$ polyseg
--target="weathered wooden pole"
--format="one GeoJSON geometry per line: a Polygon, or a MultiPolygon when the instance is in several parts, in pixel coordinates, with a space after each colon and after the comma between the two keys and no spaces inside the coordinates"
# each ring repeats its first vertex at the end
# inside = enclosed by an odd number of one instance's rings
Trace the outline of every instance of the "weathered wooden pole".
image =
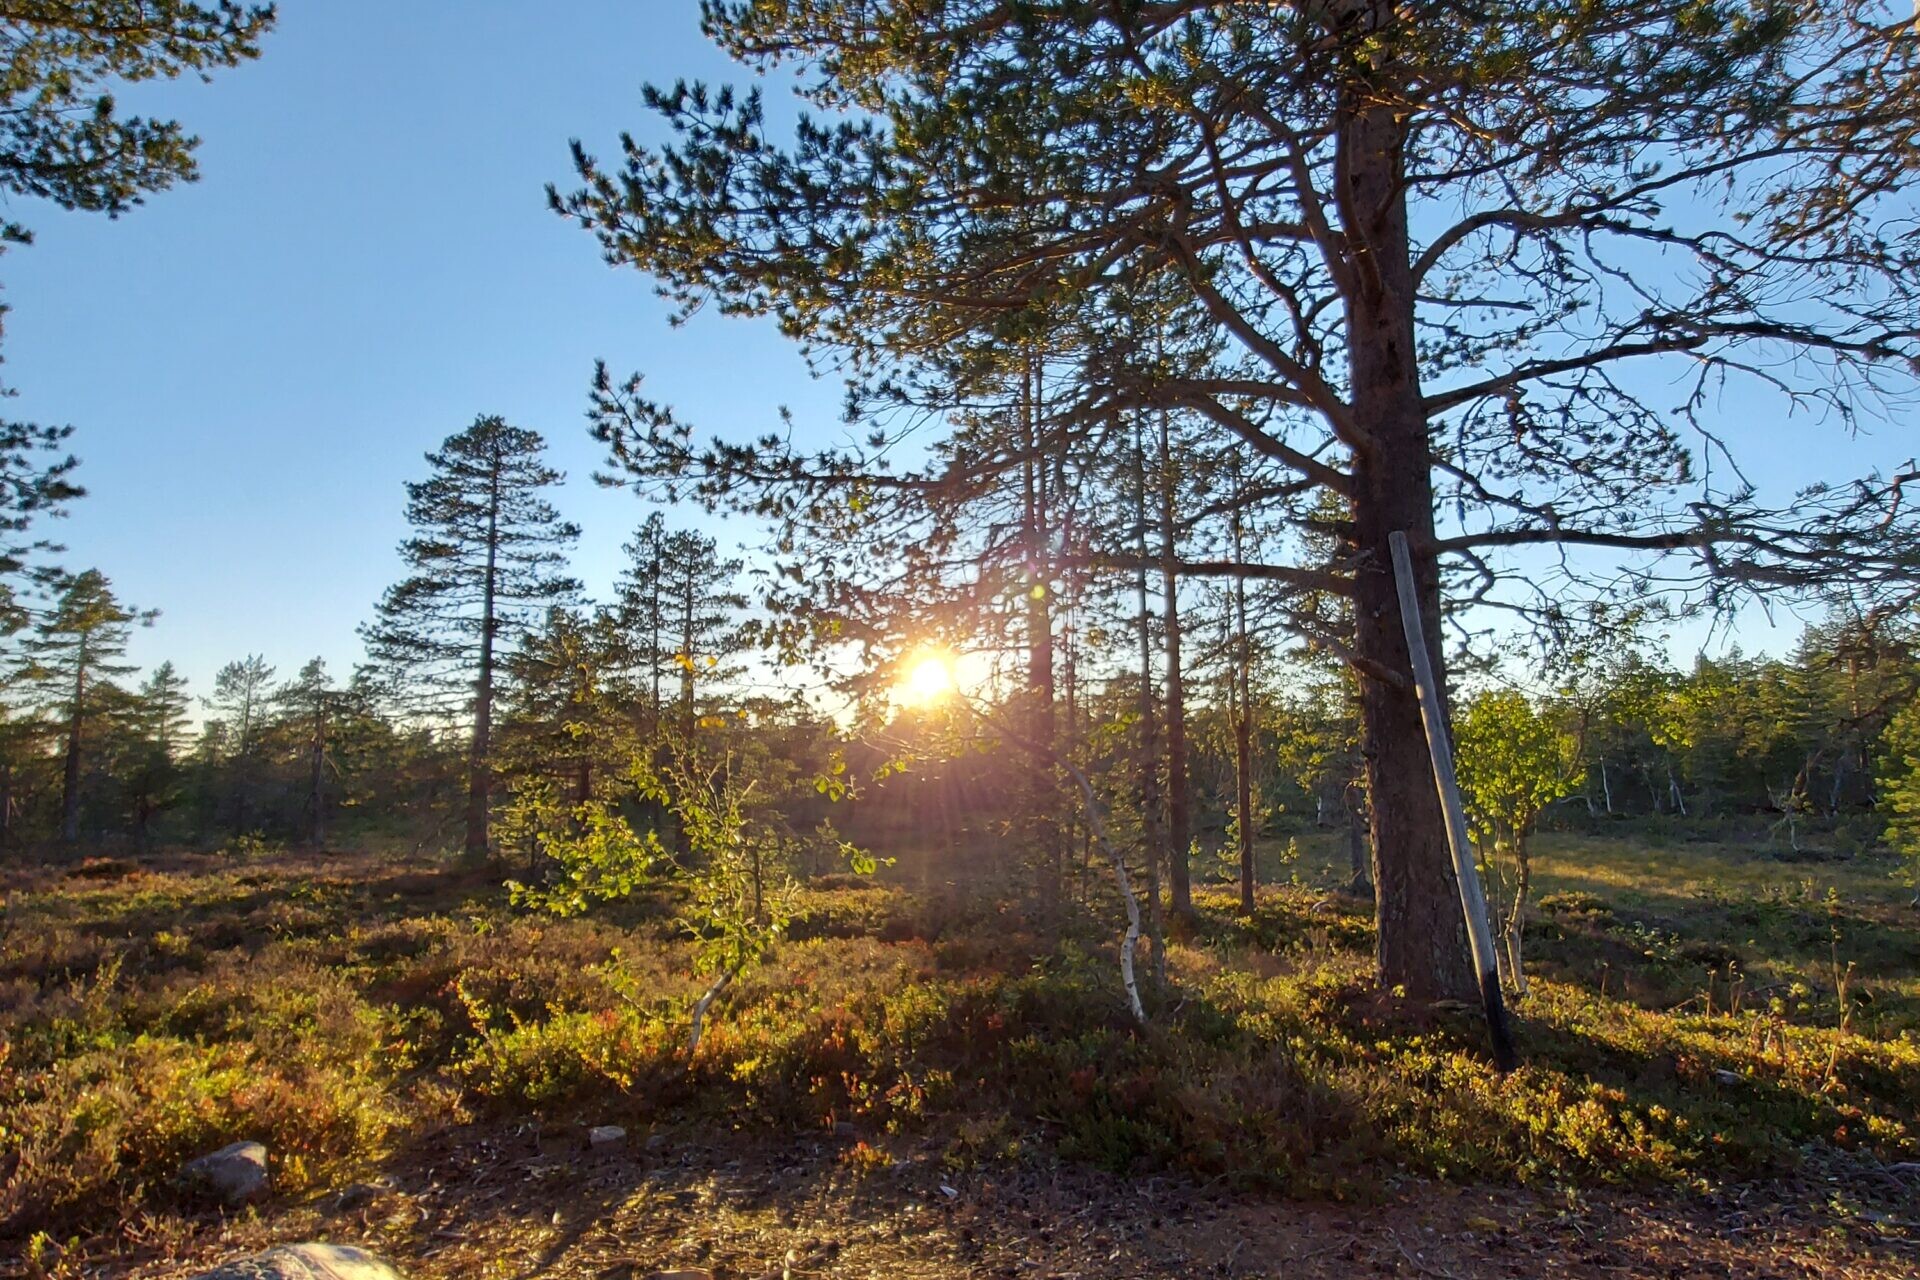
{"type": "Polygon", "coordinates": [[[1439,800],[1445,816],[1446,830],[1497,1069],[1504,1073],[1515,1068],[1517,1060],[1501,992],[1497,962],[1481,880],[1473,858],[1465,815],[1460,798],[1442,699],[1434,674],[1418,600],[1405,532],[1392,531],[1389,538],[1401,615],[1439,800]]]}

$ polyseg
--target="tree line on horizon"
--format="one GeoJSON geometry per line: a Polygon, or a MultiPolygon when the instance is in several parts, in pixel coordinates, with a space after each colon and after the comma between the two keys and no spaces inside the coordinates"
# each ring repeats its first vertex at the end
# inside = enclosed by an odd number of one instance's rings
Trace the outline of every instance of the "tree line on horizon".
{"type": "MultiPolygon", "coordinates": [[[[97,569],[68,576],[44,609],[20,612],[7,652],[0,738],[0,841],[13,845],[248,847],[259,843],[323,849],[367,841],[486,856],[500,844],[499,815],[523,842],[535,791],[561,824],[578,804],[609,804],[641,827],[664,813],[639,801],[626,771],[633,755],[696,744],[709,759],[761,737],[759,772],[777,757],[788,783],[768,803],[793,839],[835,815],[814,784],[841,763],[839,821],[953,853],[964,843],[1010,848],[1003,867],[1034,886],[1050,871],[1004,837],[1031,814],[1031,771],[980,751],[983,730],[947,709],[897,705],[888,668],[855,670],[831,714],[746,665],[779,636],[740,588],[745,564],[722,556],[714,539],[650,513],[625,545],[626,565],[608,602],[586,602],[565,557],[580,532],[544,496],[563,478],[544,462],[539,434],[484,416],[427,456],[428,478],[406,485],[411,534],[400,547],[408,575],[385,593],[364,631],[368,659],[341,680],[317,657],[285,677],[259,653],[228,662],[198,698],[170,662],[137,677],[124,655],[133,630],[153,617],[122,603],[97,569]],[[928,816],[944,787],[952,813],[928,816]]],[[[1871,846],[1902,801],[1920,744],[1920,632],[1911,621],[1837,612],[1782,658],[1698,657],[1690,671],[1671,667],[1646,631],[1561,656],[1552,673],[1515,688],[1511,663],[1469,678],[1456,725],[1470,793],[1494,766],[1516,771],[1544,799],[1518,821],[1529,826],[1554,807],[1590,818],[1747,818],[1796,851],[1802,824],[1840,825],[1857,847],[1871,846]]],[[[1251,840],[1305,823],[1349,833],[1355,884],[1370,880],[1364,765],[1352,681],[1333,653],[1291,641],[1261,591],[1198,589],[1142,596],[1134,574],[1107,573],[1103,600],[1084,582],[1050,657],[1063,674],[1061,710],[1103,800],[1144,841],[1141,821],[1165,823],[1172,795],[1187,795],[1186,840],[1168,853],[1166,894],[1177,912],[1192,868],[1252,881],[1251,840]]],[[[1017,709],[1020,672],[978,696],[1017,709]]],[[[1018,618],[1034,603],[1032,591],[1001,592],[1003,611],[1018,618]]]]}

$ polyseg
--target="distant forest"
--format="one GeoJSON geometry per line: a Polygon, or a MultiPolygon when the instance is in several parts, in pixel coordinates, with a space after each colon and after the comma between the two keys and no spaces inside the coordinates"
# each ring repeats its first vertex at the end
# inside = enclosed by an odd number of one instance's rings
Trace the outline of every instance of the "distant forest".
{"type": "MultiPolygon", "coordinates": [[[[543,496],[562,478],[545,464],[539,435],[484,417],[428,456],[425,478],[405,486],[414,533],[400,548],[410,573],[381,599],[364,629],[369,660],[347,673],[242,654],[197,691],[168,662],[139,673],[123,660],[132,631],[152,616],[120,600],[103,573],[60,574],[44,608],[16,605],[0,740],[0,833],[13,849],[63,842],[93,848],[380,847],[409,852],[492,849],[521,875],[547,876],[542,832],[575,823],[579,806],[602,806],[643,830],[669,822],[629,776],[632,758],[680,752],[759,778],[754,816],[813,873],[831,870],[844,840],[1024,875],[1020,819],[1032,770],[1023,756],[990,749],[991,726],[899,696],[890,671],[857,675],[815,701],[779,666],[778,631],[748,599],[749,575],[707,535],[650,513],[625,543],[626,567],[610,600],[586,601],[565,557],[578,533],[543,496]]],[[[1728,654],[1676,670],[1644,633],[1616,633],[1514,686],[1515,663],[1468,674],[1457,720],[1469,766],[1480,741],[1539,740],[1532,768],[1553,794],[1536,808],[1549,825],[1642,817],[1737,820],[1782,849],[1797,850],[1805,823],[1862,848],[1896,827],[1920,754],[1920,642],[1910,624],[1837,611],[1781,659],[1728,654]]],[[[1145,611],[1130,576],[1078,575],[1055,647],[1063,722],[1074,725],[1079,765],[1121,804],[1137,790],[1142,715],[1166,752],[1152,782],[1190,795],[1173,875],[1234,875],[1241,772],[1246,774],[1254,838],[1319,826],[1351,833],[1355,881],[1367,880],[1366,789],[1352,678],[1326,649],[1288,639],[1267,589],[1163,588],[1145,611]],[[1170,623],[1185,642],[1176,682],[1163,665],[1170,623]]],[[[1024,600],[974,614],[1015,656],[1024,600]]],[[[1005,697],[1006,670],[985,668],[982,697],[1005,697]]]]}

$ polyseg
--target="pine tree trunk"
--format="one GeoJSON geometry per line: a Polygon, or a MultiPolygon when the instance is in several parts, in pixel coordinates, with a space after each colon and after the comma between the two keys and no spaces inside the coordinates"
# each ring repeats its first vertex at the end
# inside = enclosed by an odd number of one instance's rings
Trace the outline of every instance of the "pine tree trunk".
{"type": "Polygon", "coordinates": [[[78,833],[84,702],[86,692],[87,644],[83,635],[76,657],[75,682],[63,771],[61,840],[67,844],[77,843],[78,833]]]}
{"type": "Polygon", "coordinates": [[[695,610],[694,589],[689,568],[689,579],[682,594],[682,626],[679,722],[683,751],[691,749],[695,725],[694,614],[695,610]]]}
{"type": "Polygon", "coordinates": [[[1149,872],[1149,925],[1156,989],[1163,987],[1165,968],[1165,935],[1163,907],[1163,856],[1162,801],[1158,783],[1159,753],[1150,620],[1151,616],[1148,577],[1147,506],[1144,447],[1137,418],[1135,434],[1137,631],[1140,689],[1139,693],[1138,792],[1144,858],[1149,872]]]}
{"type": "MultiPolygon", "coordinates": [[[[1043,910],[1051,917],[1063,898],[1064,832],[1061,820],[1062,800],[1056,780],[1057,721],[1051,583],[1048,548],[1050,534],[1046,474],[1041,464],[1030,460],[1023,469],[1025,554],[1028,583],[1026,617],[1030,713],[1025,730],[1035,745],[1036,834],[1039,845],[1040,894],[1043,910]]],[[[1040,370],[1030,355],[1023,376],[1023,424],[1028,449],[1037,457],[1040,370]]]]}
{"type": "MultiPolygon", "coordinates": [[[[1240,902],[1242,911],[1250,916],[1255,908],[1255,868],[1252,768],[1251,651],[1247,611],[1246,580],[1236,576],[1233,586],[1233,666],[1230,685],[1234,716],[1236,807],[1236,831],[1239,865],[1240,902]]],[[[1235,468],[1235,504],[1231,523],[1232,553],[1236,563],[1245,563],[1243,514],[1238,504],[1240,480],[1237,460],[1235,468]]]]}
{"type": "Polygon", "coordinates": [[[324,716],[316,713],[310,747],[309,776],[309,806],[310,810],[309,843],[316,852],[325,846],[325,778],[326,732],[324,716]]]}
{"type": "Polygon", "coordinates": [[[486,561],[478,670],[476,682],[473,731],[468,764],[468,794],[464,851],[469,857],[484,860],[490,853],[491,712],[494,693],[494,646],[496,641],[500,497],[498,463],[490,480],[486,561]]]}
{"type": "Polygon", "coordinates": [[[650,629],[651,682],[649,741],[657,743],[661,735],[664,708],[661,678],[661,623],[664,604],[659,592],[657,568],[651,588],[650,629]]]}
{"type": "MultiPolygon", "coordinates": [[[[1405,195],[1401,177],[1404,128],[1387,106],[1359,87],[1347,89],[1348,105],[1337,139],[1341,223],[1353,245],[1351,286],[1346,301],[1352,416],[1369,437],[1355,452],[1352,470],[1352,549],[1355,554],[1355,649],[1361,661],[1362,751],[1367,763],[1371,807],[1379,980],[1417,999],[1474,999],[1478,993],[1469,962],[1466,933],[1413,681],[1394,684],[1370,672],[1410,672],[1389,548],[1389,534],[1405,531],[1436,678],[1445,687],[1437,556],[1434,545],[1430,442],[1420,382],[1413,318],[1415,306],[1405,195]]],[[[1382,0],[1365,5],[1384,24],[1393,21],[1382,0]]]]}
{"type": "Polygon", "coordinates": [[[1161,412],[1159,434],[1161,569],[1164,593],[1164,625],[1168,851],[1172,911],[1182,919],[1192,918],[1190,851],[1191,844],[1190,789],[1187,761],[1182,632],[1178,593],[1176,500],[1168,416],[1161,412]]]}

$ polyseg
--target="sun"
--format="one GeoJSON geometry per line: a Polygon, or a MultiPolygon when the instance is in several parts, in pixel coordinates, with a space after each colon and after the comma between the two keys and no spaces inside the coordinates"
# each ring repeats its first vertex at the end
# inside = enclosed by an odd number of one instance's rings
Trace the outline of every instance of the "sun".
{"type": "Polygon", "coordinates": [[[898,694],[903,701],[912,705],[927,706],[942,700],[956,689],[952,657],[943,651],[929,650],[914,660],[897,687],[898,694]]]}

